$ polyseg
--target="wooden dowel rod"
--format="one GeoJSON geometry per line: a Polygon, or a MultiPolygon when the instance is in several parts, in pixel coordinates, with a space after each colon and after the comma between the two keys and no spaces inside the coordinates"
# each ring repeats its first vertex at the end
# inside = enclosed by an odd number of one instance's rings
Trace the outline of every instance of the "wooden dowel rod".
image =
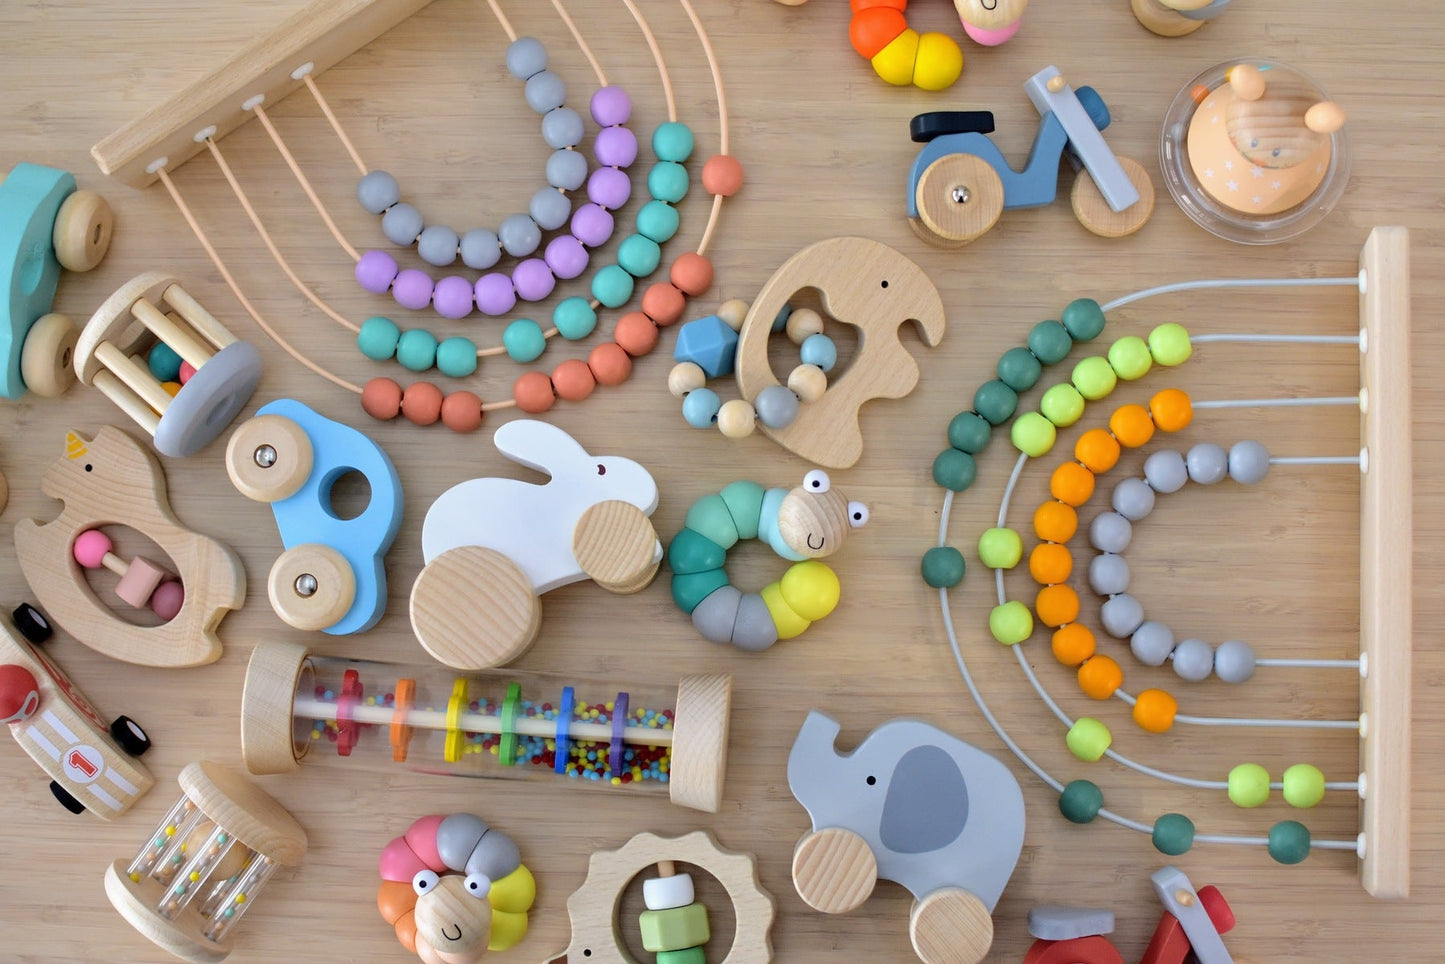
{"type": "Polygon", "coordinates": [[[172,399],[151,372],[132,358],[123,354],[112,342],[102,342],[97,346],[95,357],[146,404],[158,413],[164,414],[172,399]]]}
{"type": "Polygon", "coordinates": [[[113,374],[107,369],[101,369],[94,374],[92,384],[128,415],[149,434],[153,437],[159,426],[159,416],[147,406],[136,396],[113,374]]]}
{"type": "Polygon", "coordinates": [[[161,299],[172,308],[218,351],[234,343],[237,339],[206,309],[178,284],[173,284],[164,291],[161,299]]]}
{"type": "Polygon", "coordinates": [[[131,308],[132,314],[147,328],[170,347],[194,368],[199,369],[213,356],[213,352],[193,334],[162,313],[148,301],[140,299],[131,308]]]}

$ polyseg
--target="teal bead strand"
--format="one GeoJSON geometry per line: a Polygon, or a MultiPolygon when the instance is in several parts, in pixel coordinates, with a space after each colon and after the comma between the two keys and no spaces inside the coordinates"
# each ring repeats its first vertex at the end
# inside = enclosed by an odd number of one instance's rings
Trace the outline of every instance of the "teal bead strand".
{"type": "Polygon", "coordinates": [[[402,333],[396,347],[396,358],[401,365],[411,371],[422,372],[430,370],[436,362],[438,343],[434,335],[423,329],[411,329],[402,333]]]}
{"type": "Polygon", "coordinates": [[[401,334],[399,327],[391,319],[380,316],[373,316],[364,321],[358,333],[358,349],[368,358],[375,361],[386,361],[394,358],[401,334]]]}
{"type": "Polygon", "coordinates": [[[564,300],[557,305],[553,313],[553,323],[562,337],[570,341],[578,340],[586,337],[594,331],[598,322],[597,312],[586,299],[579,296],[575,296],[564,300]]]}
{"type": "Polygon", "coordinates": [[[539,324],[534,320],[522,318],[512,321],[503,332],[503,346],[509,358],[517,363],[528,363],[537,359],[546,348],[546,338],[539,324]]]}
{"type": "Polygon", "coordinates": [[[479,357],[476,346],[471,340],[460,336],[454,336],[444,340],[438,345],[436,353],[436,366],[444,375],[454,378],[462,378],[472,374],[477,370],[479,357]]]}

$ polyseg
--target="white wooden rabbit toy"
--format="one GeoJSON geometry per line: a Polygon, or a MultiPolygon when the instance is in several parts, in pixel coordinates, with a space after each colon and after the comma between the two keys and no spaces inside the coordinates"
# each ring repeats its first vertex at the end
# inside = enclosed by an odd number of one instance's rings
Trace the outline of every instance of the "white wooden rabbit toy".
{"type": "Polygon", "coordinates": [[[567,433],[549,423],[518,419],[501,426],[494,435],[494,444],[504,457],[550,476],[544,485],[493,477],[468,480],[444,492],[429,509],[423,525],[423,553],[426,565],[412,589],[410,608],[413,630],[424,648],[441,662],[459,669],[479,669],[501,665],[523,653],[535,639],[541,620],[540,594],[588,578],[614,593],[636,593],[653,581],[662,557],[662,547],[648,517],[657,507],[658,489],[650,473],[638,463],[622,457],[591,455],[567,433]]]}

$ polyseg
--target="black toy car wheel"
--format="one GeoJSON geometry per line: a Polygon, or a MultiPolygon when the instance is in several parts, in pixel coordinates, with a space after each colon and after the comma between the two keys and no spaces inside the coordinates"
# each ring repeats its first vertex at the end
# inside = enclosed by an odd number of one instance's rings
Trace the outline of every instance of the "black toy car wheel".
{"type": "Polygon", "coordinates": [[[124,751],[132,756],[139,757],[151,748],[151,742],[143,729],[128,716],[120,716],[113,721],[110,727],[111,734],[124,751]]]}
{"type": "Polygon", "coordinates": [[[84,805],[57,782],[53,781],[50,784],[50,790],[57,801],[73,814],[81,814],[85,809],[84,805]]]}
{"type": "Polygon", "coordinates": [[[53,634],[53,630],[47,618],[35,607],[27,603],[21,603],[12,613],[12,621],[15,626],[26,639],[33,644],[40,645],[47,641],[53,634]]]}

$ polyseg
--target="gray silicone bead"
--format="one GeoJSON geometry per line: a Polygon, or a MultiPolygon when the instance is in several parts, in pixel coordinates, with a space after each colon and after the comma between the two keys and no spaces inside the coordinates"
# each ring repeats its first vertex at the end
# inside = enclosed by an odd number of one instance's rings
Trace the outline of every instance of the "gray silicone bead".
{"type": "Polygon", "coordinates": [[[545,142],[554,149],[561,149],[575,146],[582,141],[584,132],[583,122],[579,114],[571,108],[559,107],[542,116],[542,135],[545,142]]]}
{"type": "Polygon", "coordinates": [[[1155,501],[1155,493],[1142,478],[1127,478],[1120,481],[1112,492],[1112,505],[1115,511],[1133,523],[1148,517],[1153,508],[1155,501]]]}
{"type": "Polygon", "coordinates": [[[545,114],[563,105],[566,98],[565,82],[555,73],[549,70],[544,70],[528,78],[525,84],[524,95],[529,107],[538,114],[545,114]]]}
{"type": "Polygon", "coordinates": [[[479,816],[467,813],[457,813],[445,817],[437,827],[436,846],[443,863],[449,868],[459,870],[465,867],[475,848],[490,828],[479,816]]]}
{"type": "Polygon", "coordinates": [[[1233,684],[1245,682],[1252,677],[1256,666],[1255,654],[1250,644],[1237,640],[1229,640],[1219,645],[1214,655],[1214,669],[1217,676],[1224,682],[1233,684]]]}
{"type": "Polygon", "coordinates": [[[1178,491],[1189,481],[1189,475],[1185,459],[1178,451],[1165,449],[1154,452],[1146,459],[1143,469],[1145,479],[1151,488],[1158,493],[1168,494],[1178,491]]]}
{"type": "Polygon", "coordinates": [[[440,267],[451,265],[456,260],[459,239],[455,231],[443,225],[434,225],[424,228],[417,240],[418,255],[429,264],[440,267]]]}
{"type": "Polygon", "coordinates": [[[1166,624],[1150,620],[1141,624],[1130,637],[1130,648],[1136,659],[1144,665],[1153,666],[1162,666],[1175,648],[1175,638],[1173,632],[1166,624]]]}
{"type": "Polygon", "coordinates": [[[547,68],[548,56],[545,46],[536,38],[522,37],[512,43],[507,50],[505,59],[508,71],[516,78],[524,81],[547,68]]]}
{"type": "Polygon", "coordinates": [[[1228,455],[1221,446],[1211,443],[1200,443],[1191,448],[1186,457],[1189,476],[1192,481],[1204,485],[1211,485],[1223,480],[1227,476],[1228,466],[1228,455]]]}
{"type": "Polygon", "coordinates": [[[1214,649],[1204,640],[1189,638],[1179,642],[1173,652],[1173,669],[1180,678],[1193,682],[1203,681],[1211,675],[1214,665],[1214,649]]]}
{"type": "Polygon", "coordinates": [[[392,243],[399,246],[410,246],[422,232],[424,225],[422,216],[416,208],[406,203],[398,203],[390,208],[382,218],[382,231],[392,243]]]}
{"type": "Polygon", "coordinates": [[[493,231],[486,229],[473,229],[466,232],[460,240],[460,253],[463,261],[468,267],[479,270],[490,268],[497,263],[501,255],[499,239],[493,231]]]}
{"type": "Polygon", "coordinates": [[[365,210],[373,214],[380,214],[400,200],[400,188],[395,178],[384,170],[373,170],[363,176],[358,183],[357,192],[358,201],[365,210]]]}
{"type": "Polygon", "coordinates": [[[1259,442],[1252,440],[1246,440],[1235,443],[1228,452],[1228,473],[1230,477],[1241,484],[1250,485],[1256,484],[1264,479],[1269,471],[1270,463],[1268,450],[1259,442]]]}
{"type": "Polygon", "coordinates": [[[1132,538],[1132,525],[1128,519],[1116,512],[1104,512],[1097,516],[1090,525],[1090,541],[1094,548],[1102,552],[1120,554],[1126,550],[1132,538]]]}
{"type": "Polygon", "coordinates": [[[490,830],[481,839],[466,862],[464,869],[468,874],[477,873],[484,874],[490,881],[497,881],[516,870],[521,863],[520,851],[516,843],[508,836],[496,830],[490,830]]]}
{"type": "Polygon", "coordinates": [[[588,173],[588,167],[586,157],[578,151],[562,149],[554,152],[548,159],[545,170],[548,184],[561,190],[577,190],[585,183],[588,173]]]}
{"type": "Polygon", "coordinates": [[[742,650],[755,652],[765,650],[778,641],[777,629],[768,610],[765,602],[759,593],[745,593],[738,609],[737,619],[732,632],[732,641],[735,646],[742,650]]]}
{"type": "Polygon", "coordinates": [[[772,385],[762,390],[753,401],[758,421],[768,428],[777,429],[785,428],[796,419],[799,409],[799,399],[790,389],[783,385],[772,385]]]}
{"type": "Polygon", "coordinates": [[[720,644],[731,643],[733,631],[742,597],[741,591],[730,585],[724,585],[715,590],[703,599],[694,609],[691,616],[694,627],[708,641],[720,644]]]}
{"type": "Polygon", "coordinates": [[[540,244],[541,232],[536,222],[529,215],[517,214],[510,216],[503,221],[498,230],[497,235],[502,248],[511,256],[522,257],[532,254],[540,244]]]}
{"type": "Polygon", "coordinates": [[[533,196],[529,204],[529,213],[532,220],[543,230],[555,230],[567,222],[572,213],[570,200],[553,187],[546,187],[538,190],[533,196]]]}
{"type": "Polygon", "coordinates": [[[1100,606],[1100,619],[1104,628],[1111,636],[1121,639],[1130,637],[1143,623],[1144,614],[1142,604],[1131,595],[1124,593],[1110,598],[1100,606]]]}
{"type": "Polygon", "coordinates": [[[1111,596],[1128,591],[1130,575],[1129,567],[1123,556],[1110,553],[1104,553],[1095,556],[1090,562],[1088,574],[1089,583],[1094,592],[1101,596],[1111,596]]]}
{"type": "Polygon", "coordinates": [[[1060,941],[1112,933],[1116,927],[1114,913],[1108,910],[1051,905],[1039,905],[1030,909],[1028,916],[1028,933],[1039,940],[1060,941]]]}

